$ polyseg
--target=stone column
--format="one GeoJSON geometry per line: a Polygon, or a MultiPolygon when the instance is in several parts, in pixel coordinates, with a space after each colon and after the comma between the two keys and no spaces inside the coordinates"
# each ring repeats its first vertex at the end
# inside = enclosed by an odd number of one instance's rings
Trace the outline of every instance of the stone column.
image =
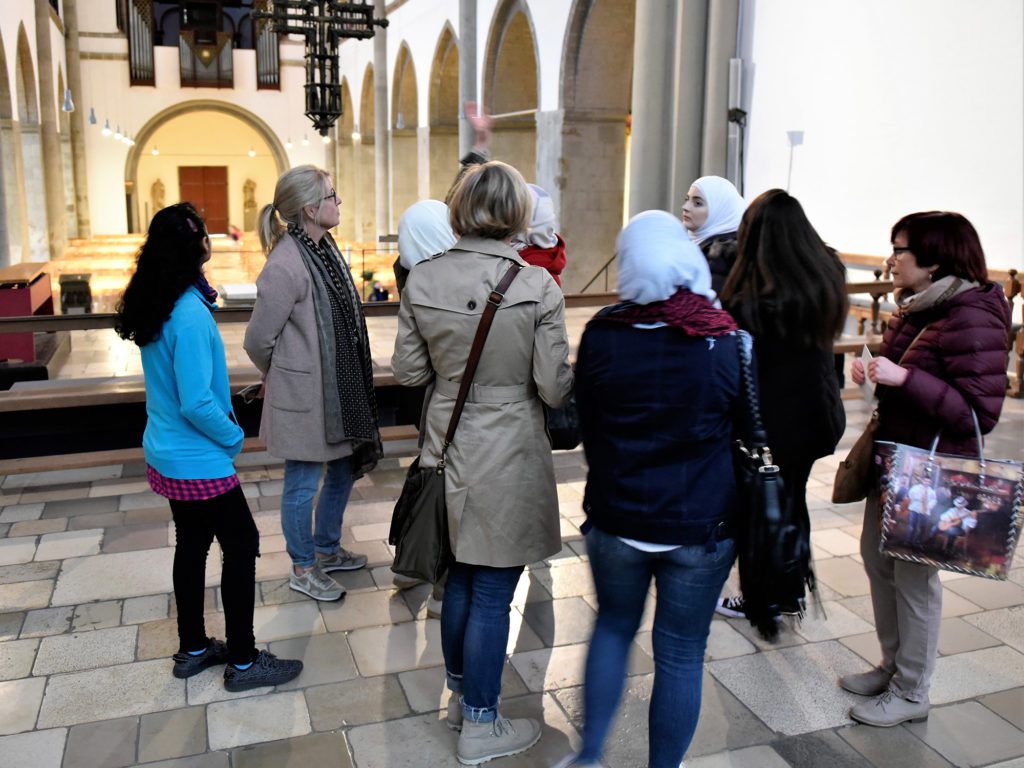
{"type": "Polygon", "coordinates": [[[79,30],[77,11],[77,0],[64,0],[63,4],[66,41],[66,59],[68,86],[71,90],[75,109],[70,115],[70,125],[71,147],[77,229],[77,236],[81,238],[91,238],[91,227],[88,194],[88,182],[84,128],[85,122],[84,112],[86,104],[82,87],[79,30]]]}
{"type": "MultiPolygon", "coordinates": [[[[387,43],[386,28],[378,27],[375,32],[374,41],[374,119],[375,167],[376,232],[377,236],[390,233],[390,216],[389,211],[390,187],[388,175],[390,143],[388,125],[388,100],[387,43]]],[[[386,17],[386,0],[375,0],[375,18],[382,18],[386,17]]]]}
{"type": "Polygon", "coordinates": [[[477,101],[477,0],[460,0],[459,41],[459,148],[460,158],[471,150],[475,141],[475,132],[464,115],[464,106],[467,101],[477,101]]]}
{"type": "Polygon", "coordinates": [[[12,263],[9,244],[8,212],[9,208],[7,204],[5,182],[4,165],[3,158],[6,153],[5,145],[7,141],[4,135],[5,131],[0,128],[0,268],[8,266],[12,263]]]}
{"type": "Polygon", "coordinates": [[[701,175],[726,175],[728,135],[729,62],[736,54],[739,7],[738,0],[717,0],[710,4],[706,38],[707,42],[703,126],[703,143],[701,159],[701,175]]]}
{"type": "Polygon", "coordinates": [[[53,62],[52,58],[50,6],[47,0],[35,0],[36,49],[38,70],[40,127],[44,186],[49,258],[54,259],[62,255],[66,246],[66,230],[63,176],[61,166],[61,155],[57,130],[53,62]]]}

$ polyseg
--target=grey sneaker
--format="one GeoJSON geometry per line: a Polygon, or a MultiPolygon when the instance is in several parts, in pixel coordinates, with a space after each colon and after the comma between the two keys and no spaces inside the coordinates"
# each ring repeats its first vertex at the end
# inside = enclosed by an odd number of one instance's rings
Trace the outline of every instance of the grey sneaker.
{"type": "Polygon", "coordinates": [[[316,600],[325,601],[335,601],[340,599],[347,591],[332,578],[321,571],[318,564],[300,576],[296,575],[293,568],[290,574],[289,587],[293,590],[303,593],[316,600]]]}
{"type": "Polygon", "coordinates": [[[452,692],[448,701],[446,723],[448,728],[455,731],[461,731],[463,726],[463,719],[462,696],[458,693],[452,692]]]}
{"type": "Polygon", "coordinates": [[[464,721],[457,748],[457,758],[463,765],[478,765],[494,758],[517,754],[531,748],[541,737],[541,729],[537,721],[528,718],[509,720],[498,714],[495,720],[491,722],[464,721]]]}
{"type": "Polygon", "coordinates": [[[227,691],[236,692],[261,687],[283,684],[297,677],[303,669],[303,662],[299,660],[280,660],[273,654],[266,651],[260,650],[256,658],[250,666],[242,671],[230,663],[226,666],[224,674],[224,685],[227,691]]]}
{"type": "Polygon", "coordinates": [[[317,564],[323,573],[340,570],[356,570],[365,566],[367,562],[367,556],[362,554],[352,553],[340,547],[338,552],[328,556],[317,555],[317,564]]]}
{"type": "Polygon", "coordinates": [[[891,727],[907,721],[914,722],[921,722],[927,719],[930,707],[929,701],[916,702],[905,699],[895,694],[891,690],[887,690],[872,701],[862,702],[851,709],[849,714],[852,719],[865,724],[880,727],[891,727]]]}
{"type": "Polygon", "coordinates": [[[892,675],[878,667],[867,672],[847,675],[838,678],[840,687],[852,693],[865,696],[877,696],[885,692],[888,688],[892,675]]]}

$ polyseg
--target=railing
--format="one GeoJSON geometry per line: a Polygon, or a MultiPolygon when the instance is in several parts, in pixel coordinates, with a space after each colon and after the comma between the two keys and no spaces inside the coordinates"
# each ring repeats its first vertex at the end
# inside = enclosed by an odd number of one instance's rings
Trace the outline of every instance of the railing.
{"type": "Polygon", "coordinates": [[[589,288],[603,275],[604,281],[604,292],[609,290],[608,278],[609,276],[608,270],[617,258],[617,253],[610,258],[605,263],[591,278],[584,286],[580,292],[581,293],[586,293],[589,288]]]}

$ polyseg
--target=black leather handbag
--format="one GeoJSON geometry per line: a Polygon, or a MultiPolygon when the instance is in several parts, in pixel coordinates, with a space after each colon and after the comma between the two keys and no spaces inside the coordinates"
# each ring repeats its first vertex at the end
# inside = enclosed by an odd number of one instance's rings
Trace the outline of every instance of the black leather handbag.
{"type": "Polygon", "coordinates": [[[558,409],[545,405],[547,430],[551,444],[553,450],[573,450],[581,443],[581,433],[578,412],[574,395],[570,396],[558,409]]]}
{"type": "Polygon", "coordinates": [[[766,640],[774,640],[778,634],[777,616],[780,612],[802,616],[806,586],[813,591],[814,577],[810,564],[809,532],[790,510],[779,467],[774,463],[760,416],[759,400],[751,363],[752,340],[746,332],[740,330],[738,341],[742,390],[748,405],[749,426],[746,440],[737,440],[734,445],[733,466],[740,502],[740,518],[737,541],[741,588],[746,616],[766,640]]]}
{"type": "Polygon", "coordinates": [[[396,549],[392,569],[395,573],[437,584],[444,578],[454,559],[450,539],[445,494],[445,470],[447,463],[447,449],[451,444],[495,313],[509,287],[522,267],[513,263],[489,297],[473,341],[459,391],[444,439],[441,458],[434,467],[421,467],[418,457],[409,468],[401,494],[394,509],[388,540],[396,549]]]}

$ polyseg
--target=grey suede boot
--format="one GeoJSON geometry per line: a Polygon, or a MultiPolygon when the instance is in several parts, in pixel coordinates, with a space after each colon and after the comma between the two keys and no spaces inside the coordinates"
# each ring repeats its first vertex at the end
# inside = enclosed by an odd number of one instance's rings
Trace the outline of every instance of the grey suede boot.
{"type": "Polygon", "coordinates": [[[459,762],[465,765],[477,765],[498,757],[513,755],[526,750],[535,744],[540,738],[541,730],[539,722],[528,718],[509,720],[499,714],[493,722],[475,722],[467,719],[463,721],[463,727],[458,741],[457,756],[459,762]]]}

